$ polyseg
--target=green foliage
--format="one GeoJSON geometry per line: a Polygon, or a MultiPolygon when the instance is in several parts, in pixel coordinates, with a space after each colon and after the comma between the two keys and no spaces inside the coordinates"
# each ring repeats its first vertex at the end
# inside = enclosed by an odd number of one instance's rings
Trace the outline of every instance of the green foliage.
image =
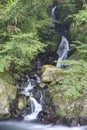
{"type": "MultiPolygon", "coordinates": [[[[63,0],[58,0],[57,7],[57,9],[58,13],[57,11],[58,19],[58,23],[62,24],[62,25],[66,24],[65,25],[71,24],[69,23],[72,22],[72,16],[73,18],[72,14],[77,13],[79,9],[78,4],[76,0],[67,0],[69,1],[63,0]]],[[[79,3],[80,3],[80,2],[79,1],[79,3]]],[[[81,7],[80,6],[80,8],[81,8],[81,7]]]]}
{"type": "Polygon", "coordinates": [[[9,70],[14,69],[14,71],[19,71],[22,67],[24,68],[28,66],[29,68],[30,66],[31,61],[35,59],[35,56],[37,56],[37,54],[44,51],[44,47],[46,47],[46,45],[45,45],[39,41],[40,40],[36,38],[38,37],[34,35],[36,34],[31,33],[29,34],[13,35],[13,36],[10,41],[3,45],[3,49],[1,50],[0,51],[0,72],[3,72],[5,70],[9,70]]]}
{"type": "MultiPolygon", "coordinates": [[[[44,47],[48,46],[49,42],[45,41],[46,40],[42,41],[41,38],[43,36],[38,35],[39,33],[39,31],[38,30],[49,23],[50,19],[48,13],[49,15],[49,6],[52,5],[52,1],[50,0],[45,0],[44,2],[40,0],[36,1],[32,0],[8,0],[4,2],[6,3],[1,2],[0,15],[0,72],[9,71],[9,72],[13,72],[22,71],[21,69],[26,68],[31,66],[31,63],[39,53],[44,51],[44,47]],[[11,25],[12,29],[11,27],[12,30],[9,31],[8,29],[8,25],[11,25]]],[[[50,40],[48,39],[47,39],[48,41],[50,40]]]]}
{"type": "Polygon", "coordinates": [[[74,46],[80,53],[83,59],[84,58],[86,61],[87,53],[87,35],[86,37],[87,33],[87,8],[85,8],[85,9],[81,11],[77,14],[75,14],[73,18],[74,18],[74,21],[71,26],[71,30],[69,31],[71,31],[71,35],[74,45],[74,46]]]}
{"type": "Polygon", "coordinates": [[[61,91],[62,91],[64,92],[63,97],[64,100],[68,100],[73,99],[73,100],[77,98],[82,97],[83,93],[84,90],[85,92],[87,82],[86,80],[87,74],[87,70],[86,72],[87,68],[87,63],[83,61],[68,61],[69,66],[68,70],[65,70],[64,75],[63,83],[61,87],[61,91]]]}
{"type": "MultiPolygon", "coordinates": [[[[51,19],[52,0],[25,0],[4,0],[4,2],[1,0],[0,3],[0,63],[1,63],[0,67],[0,71],[9,70],[9,68],[11,72],[11,69],[15,71],[26,66],[30,66],[31,61],[34,60],[35,56],[37,56],[39,52],[43,52],[45,46],[47,51],[50,47],[50,50],[54,50],[57,46],[58,41],[58,37],[55,33],[53,29],[49,29],[53,27],[51,19]],[[13,29],[13,33],[9,33],[7,29],[8,25],[12,25],[13,29]],[[19,32],[15,32],[19,30],[21,31],[19,32]]],[[[68,26],[68,21],[72,19],[73,16],[75,20],[74,26],[72,23],[72,29],[71,29],[73,33],[72,37],[73,41],[78,41],[82,43],[85,43],[83,47],[79,45],[78,50],[80,51],[81,49],[82,58],[84,55],[84,59],[86,56],[86,49],[82,49],[87,47],[86,46],[86,39],[87,41],[86,34],[86,23],[84,23],[84,21],[86,22],[86,14],[87,10],[85,5],[85,10],[84,10],[79,13],[78,12],[78,10],[83,8],[82,7],[83,2],[84,1],[80,0],[78,5],[78,0],[70,0],[66,1],[62,0],[58,0],[58,9],[59,23],[66,24],[66,22],[68,26]],[[73,15],[71,14],[77,13],[79,14],[73,15]],[[83,34],[81,33],[83,30],[83,34]]]]}
{"type": "Polygon", "coordinates": [[[86,62],[82,60],[77,61],[73,60],[69,60],[68,62],[68,60],[62,63],[68,66],[68,68],[62,71],[61,70],[62,75],[62,79],[61,81],[57,83],[53,81],[51,84],[52,88],[51,87],[51,92],[52,90],[56,101],[57,99],[58,101],[58,97],[57,96],[60,92],[62,96],[62,100],[67,101],[71,101],[71,102],[79,98],[81,98],[85,95],[82,93],[84,93],[87,87],[87,62],[86,62]]]}
{"type": "Polygon", "coordinates": [[[29,0],[22,1],[20,0],[15,0],[17,1],[11,0],[13,1],[8,0],[7,4],[6,5],[6,9],[5,13],[2,18],[4,19],[2,20],[8,23],[13,24],[17,26],[21,29],[22,29],[23,32],[33,30],[33,29],[37,23],[38,21],[42,20],[46,19],[44,20],[48,19],[48,16],[47,9],[50,5],[52,3],[51,0],[48,3],[48,0],[43,1],[45,2],[39,0],[37,1],[31,0],[33,1],[29,0]]]}

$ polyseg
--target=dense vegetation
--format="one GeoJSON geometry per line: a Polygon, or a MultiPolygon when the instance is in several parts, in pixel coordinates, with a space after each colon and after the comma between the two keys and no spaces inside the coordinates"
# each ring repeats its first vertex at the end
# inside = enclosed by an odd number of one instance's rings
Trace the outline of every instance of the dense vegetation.
{"type": "MultiPolygon", "coordinates": [[[[86,62],[87,53],[86,48],[87,50],[87,36],[86,38],[87,30],[87,4],[85,0],[56,0],[27,0],[1,0],[0,3],[0,71],[1,73],[8,72],[12,74],[12,73],[16,73],[23,72],[26,68],[30,69],[33,62],[37,56],[40,52],[45,53],[50,47],[50,50],[54,50],[55,52],[58,42],[58,34],[52,29],[53,27],[52,21],[51,12],[52,7],[56,5],[58,9],[57,16],[57,22],[65,28],[65,27],[69,29],[69,35],[71,40],[70,42],[78,51],[81,59],[84,59],[84,62],[86,62]]],[[[33,67],[34,69],[35,65],[35,63],[33,67]]]]}
{"type": "Polygon", "coordinates": [[[40,28],[43,24],[43,22],[46,24],[45,21],[47,21],[48,19],[48,17],[46,11],[44,11],[45,3],[41,3],[38,1],[36,2],[32,1],[22,1],[18,0],[14,1],[9,1],[9,0],[5,2],[1,2],[1,11],[0,20],[1,18],[0,26],[1,30],[0,31],[0,72],[8,71],[20,71],[21,68],[29,67],[30,63],[36,57],[39,52],[43,52],[44,51],[44,47],[46,47],[46,44],[41,42],[40,38],[38,35],[38,29],[36,28],[40,28]],[[39,17],[38,15],[39,13],[39,17]]]}
{"type": "MultiPolygon", "coordinates": [[[[50,63],[55,64],[56,58],[53,57],[57,56],[56,52],[58,45],[60,42],[61,35],[63,35],[66,31],[66,36],[69,41],[70,45],[70,49],[69,58],[63,62],[62,61],[64,68],[59,69],[51,65],[46,65],[50,68],[54,67],[56,71],[53,73],[50,72],[49,76],[47,75],[49,78],[54,76],[53,80],[49,82],[44,88],[47,86],[47,91],[48,96],[46,94],[46,101],[47,109],[52,112],[52,109],[50,109],[50,104],[51,106],[53,100],[54,105],[57,110],[57,114],[61,115],[69,114],[73,115],[73,114],[81,116],[87,114],[87,0],[0,0],[0,81],[1,101],[1,119],[2,117],[2,112],[4,112],[4,108],[9,110],[6,114],[10,114],[10,112],[14,114],[13,110],[18,106],[13,102],[12,106],[7,101],[11,100],[13,94],[16,98],[16,88],[14,85],[12,89],[12,86],[9,84],[16,84],[15,80],[16,81],[22,79],[24,84],[23,74],[28,71],[29,72],[34,71],[36,72],[37,59],[40,55],[43,63],[44,64],[48,63],[48,59],[55,58],[50,63]],[[56,5],[56,20],[53,21],[52,16],[52,8],[56,5]],[[4,81],[8,82],[5,87],[4,81]],[[50,58],[49,56],[50,53],[53,56],[50,58]],[[50,100],[49,96],[53,98],[50,100]],[[12,108],[10,111],[10,105],[12,108]],[[45,58],[45,62],[43,62],[45,58]],[[13,88],[15,89],[14,92],[13,88]]],[[[18,113],[24,107],[25,103],[25,98],[20,99],[20,95],[17,100],[19,109],[18,113]],[[21,102],[23,107],[21,109],[21,102]]],[[[42,79],[41,88],[45,85],[44,81],[42,79]]],[[[43,75],[43,72],[37,72],[43,75]]],[[[28,104],[29,107],[29,101],[28,104]]]]}

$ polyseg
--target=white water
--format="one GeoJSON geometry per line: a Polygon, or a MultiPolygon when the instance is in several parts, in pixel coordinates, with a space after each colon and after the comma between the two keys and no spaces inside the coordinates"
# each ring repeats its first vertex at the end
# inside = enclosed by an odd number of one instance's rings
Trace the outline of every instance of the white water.
{"type": "Polygon", "coordinates": [[[37,74],[33,75],[36,77],[36,81],[37,83],[41,83],[41,79],[37,74]]]}
{"type": "MultiPolygon", "coordinates": [[[[31,114],[25,116],[24,119],[25,120],[29,120],[29,121],[37,119],[37,117],[40,111],[42,111],[42,104],[38,103],[38,102],[34,97],[34,96],[31,91],[31,89],[32,91],[35,86],[34,84],[33,86],[31,80],[29,76],[26,76],[28,80],[28,84],[27,87],[24,87],[24,90],[19,93],[22,94],[26,96],[29,96],[31,103],[31,114]]],[[[36,81],[37,83],[41,83],[41,81],[40,77],[36,74],[34,76],[36,77],[36,81]]],[[[41,95],[40,100],[43,99],[43,96],[41,92],[41,95]]],[[[42,103],[42,102],[41,101],[41,103],[42,103]]]]}
{"type": "Polygon", "coordinates": [[[55,11],[56,7],[55,5],[52,9],[52,16],[53,20],[57,19],[55,17],[55,11]]]}
{"type": "Polygon", "coordinates": [[[26,76],[28,79],[28,83],[27,87],[22,87],[24,88],[18,87],[16,88],[21,89],[22,89],[24,90],[19,93],[22,94],[26,96],[30,96],[30,91],[33,90],[33,87],[34,89],[35,85],[32,85],[31,80],[29,77],[30,76],[26,76]]]}
{"type": "Polygon", "coordinates": [[[57,53],[59,56],[56,66],[57,67],[59,67],[60,69],[61,65],[62,60],[68,59],[67,58],[67,57],[69,50],[69,43],[67,39],[63,36],[62,37],[60,44],[58,48],[57,53]]]}
{"type": "Polygon", "coordinates": [[[40,103],[37,102],[35,98],[31,96],[30,98],[31,104],[34,104],[30,106],[32,107],[31,110],[32,108],[32,113],[30,115],[26,115],[24,119],[25,120],[33,120],[37,119],[37,117],[40,111],[42,111],[42,107],[40,103]]]}
{"type": "Polygon", "coordinates": [[[54,125],[56,126],[50,125],[44,125],[35,123],[23,122],[8,121],[3,121],[5,122],[0,122],[0,130],[87,130],[87,126],[81,127],[72,127],[72,128],[64,126],[54,125]]]}
{"type": "Polygon", "coordinates": [[[31,82],[31,80],[28,76],[28,85],[25,89],[24,91],[26,92],[31,91],[34,87],[31,82]]]}

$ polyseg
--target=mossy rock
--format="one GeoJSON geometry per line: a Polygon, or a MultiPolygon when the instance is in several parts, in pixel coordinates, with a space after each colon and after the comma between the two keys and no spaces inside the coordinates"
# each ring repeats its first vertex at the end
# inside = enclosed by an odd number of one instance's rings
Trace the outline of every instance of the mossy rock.
{"type": "Polygon", "coordinates": [[[10,115],[10,104],[14,99],[15,101],[17,89],[16,86],[14,86],[10,84],[8,84],[4,79],[3,81],[0,77],[0,118],[6,118],[5,114],[6,115],[7,115],[8,118],[10,115]]]}
{"type": "Polygon", "coordinates": [[[42,82],[50,82],[54,81],[58,82],[62,80],[62,70],[61,69],[56,67],[52,65],[44,65],[42,68],[42,75],[41,76],[42,82]]]}
{"type": "Polygon", "coordinates": [[[1,73],[0,71],[0,77],[6,81],[10,84],[15,84],[15,80],[13,76],[12,76],[7,72],[5,72],[1,73]]]}
{"type": "Polygon", "coordinates": [[[26,106],[27,105],[27,101],[25,96],[21,96],[23,97],[18,98],[18,103],[17,107],[19,110],[23,110],[26,106]]]}
{"type": "MultiPolygon", "coordinates": [[[[79,116],[77,115],[81,116],[86,114],[87,112],[87,82],[87,71],[86,66],[87,68],[87,63],[84,62],[80,63],[82,61],[75,62],[77,61],[71,61],[72,63],[67,69],[59,71],[61,72],[61,74],[62,80],[59,82],[55,82],[53,79],[52,81],[49,85],[48,87],[48,91],[49,91],[51,97],[52,97],[54,105],[56,109],[56,113],[59,114],[61,113],[63,116],[66,115],[74,115],[79,116]]],[[[51,72],[50,75],[52,74],[51,72]]],[[[56,77],[57,79],[57,76],[56,77]]]]}

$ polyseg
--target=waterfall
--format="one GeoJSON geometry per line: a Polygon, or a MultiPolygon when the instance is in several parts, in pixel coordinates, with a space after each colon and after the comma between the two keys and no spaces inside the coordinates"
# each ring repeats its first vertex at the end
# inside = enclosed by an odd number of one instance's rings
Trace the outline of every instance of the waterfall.
{"type": "Polygon", "coordinates": [[[41,79],[37,74],[33,75],[36,77],[36,81],[37,83],[41,83],[41,79]]]}
{"type": "MultiPolygon", "coordinates": [[[[22,91],[18,94],[22,94],[29,97],[30,98],[31,110],[31,114],[26,115],[24,118],[24,120],[33,120],[37,119],[37,117],[40,111],[42,111],[42,109],[43,95],[41,91],[40,94],[41,95],[39,101],[40,99],[40,103],[38,103],[38,102],[34,97],[34,95],[32,91],[34,89],[35,85],[32,85],[32,82],[33,78],[31,81],[31,79],[28,75],[26,76],[28,83],[27,87],[25,87],[23,88],[22,86],[23,91],[22,91]]],[[[40,77],[36,74],[34,74],[34,77],[37,79],[35,80],[37,83],[41,83],[41,81],[40,77]]],[[[19,88],[18,86],[17,88],[19,88]]]]}
{"type": "Polygon", "coordinates": [[[39,58],[37,58],[37,70],[40,70],[42,65],[41,64],[41,59],[39,58]]]}
{"type": "Polygon", "coordinates": [[[55,12],[56,7],[55,5],[52,9],[52,17],[54,21],[56,19],[55,12]]]}
{"type": "MultiPolygon", "coordinates": [[[[60,69],[61,65],[61,61],[66,59],[68,54],[69,48],[69,43],[65,36],[62,36],[61,42],[58,48],[57,53],[59,57],[57,62],[56,67],[59,67],[60,69]]],[[[66,34],[65,30],[66,31],[67,31],[64,26],[65,25],[63,25],[59,22],[58,21],[57,16],[58,18],[58,14],[56,14],[56,11],[55,11],[57,7],[58,6],[54,6],[52,9],[52,17],[55,31],[58,33],[65,33],[66,34]]]]}
{"type": "Polygon", "coordinates": [[[57,62],[56,67],[59,67],[60,69],[61,65],[61,61],[67,59],[68,54],[69,50],[69,43],[67,39],[65,38],[67,37],[62,36],[62,38],[60,44],[58,48],[57,53],[59,57],[57,62]]]}
{"type": "Polygon", "coordinates": [[[32,113],[30,115],[26,115],[24,119],[25,120],[33,120],[37,119],[37,117],[40,111],[42,111],[42,107],[40,103],[39,104],[35,98],[31,96],[30,99],[30,100],[33,105],[30,107],[32,107],[31,110],[32,108],[32,113]]]}
{"type": "Polygon", "coordinates": [[[36,86],[34,85],[32,85],[31,80],[29,76],[26,76],[28,80],[27,79],[28,83],[27,87],[21,87],[23,88],[19,87],[21,88],[17,87],[17,88],[22,89],[24,90],[19,93],[22,94],[26,96],[30,96],[30,91],[34,89],[33,88],[36,86]]]}

